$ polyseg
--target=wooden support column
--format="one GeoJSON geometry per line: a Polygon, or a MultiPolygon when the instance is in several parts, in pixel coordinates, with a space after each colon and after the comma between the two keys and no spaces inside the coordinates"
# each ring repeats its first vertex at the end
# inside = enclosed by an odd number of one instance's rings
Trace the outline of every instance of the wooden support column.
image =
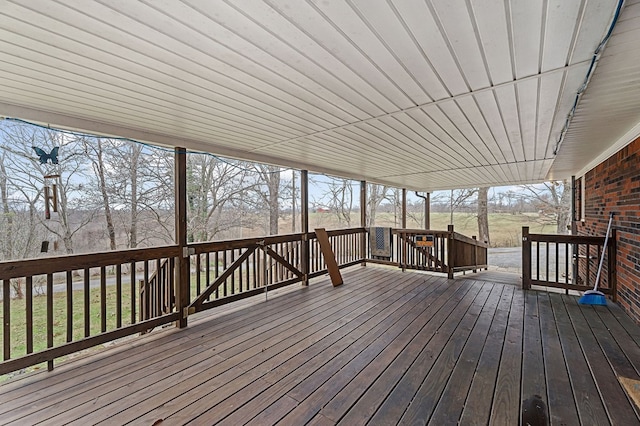
{"type": "MultiPolygon", "coordinates": [[[[574,175],[571,178],[571,235],[577,235],[577,206],[576,179],[574,175]]],[[[578,275],[577,263],[578,245],[573,243],[571,246],[571,252],[569,255],[571,256],[572,274],[572,283],[576,284],[578,275]]]]}
{"type": "MultiPolygon", "coordinates": [[[[360,225],[362,228],[366,228],[367,214],[367,183],[363,179],[360,183],[360,225]]],[[[366,260],[368,256],[367,249],[367,238],[368,232],[361,233],[360,242],[360,253],[363,260],[362,265],[366,267],[366,260]]]]}
{"type": "Polygon", "coordinates": [[[406,230],[407,226],[407,192],[406,188],[402,188],[402,211],[401,228],[406,230]]]}
{"type": "Polygon", "coordinates": [[[454,279],[455,257],[455,248],[454,229],[454,225],[448,225],[447,253],[448,275],[448,279],[454,279]]]}
{"type": "Polygon", "coordinates": [[[301,179],[300,186],[301,200],[300,204],[302,241],[301,250],[301,261],[302,283],[303,285],[308,286],[309,282],[310,264],[309,235],[309,225],[308,192],[308,170],[301,170],[301,179]]]}
{"type": "Polygon", "coordinates": [[[176,324],[177,327],[182,328],[187,326],[187,319],[185,314],[185,310],[188,306],[190,301],[190,263],[188,255],[187,240],[187,161],[185,148],[175,148],[175,237],[176,243],[179,247],[179,257],[177,260],[175,270],[175,298],[176,310],[180,313],[180,317],[176,324]]]}
{"type": "Polygon", "coordinates": [[[522,289],[531,289],[531,242],[529,236],[529,227],[523,227],[522,230],[522,289]]]}
{"type": "Polygon", "coordinates": [[[430,193],[427,193],[425,198],[424,199],[424,225],[426,230],[430,230],[430,193]]]}

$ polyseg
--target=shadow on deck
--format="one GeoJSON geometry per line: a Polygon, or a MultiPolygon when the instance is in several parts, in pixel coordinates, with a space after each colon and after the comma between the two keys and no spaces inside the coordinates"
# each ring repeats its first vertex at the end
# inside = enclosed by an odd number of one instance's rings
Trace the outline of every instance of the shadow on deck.
{"type": "Polygon", "coordinates": [[[514,274],[485,273],[469,274],[451,280],[422,273],[372,266],[344,269],[344,286],[333,288],[325,276],[312,281],[309,288],[285,289],[245,301],[190,318],[190,326],[182,331],[173,328],[111,347],[105,351],[61,364],[53,373],[41,372],[0,385],[0,424],[32,424],[37,422],[90,424],[106,421],[113,424],[179,424],[191,422],[199,424],[306,424],[403,424],[518,424],[522,410],[538,405],[552,424],[636,424],[639,413],[618,377],[640,380],[640,329],[617,306],[601,307],[579,306],[576,296],[521,290],[514,274]],[[543,404],[528,404],[536,394],[543,404]]]}

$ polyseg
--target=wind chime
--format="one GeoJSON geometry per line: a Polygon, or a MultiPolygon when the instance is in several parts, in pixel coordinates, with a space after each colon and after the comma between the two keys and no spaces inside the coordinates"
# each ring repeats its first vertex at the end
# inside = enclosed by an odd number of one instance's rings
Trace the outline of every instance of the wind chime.
{"type": "MultiPolygon", "coordinates": [[[[52,211],[56,213],[58,212],[58,193],[57,182],[60,177],[58,162],[58,153],[59,147],[55,147],[48,153],[42,149],[34,146],[32,147],[38,156],[40,164],[45,165],[44,186],[43,190],[44,194],[45,218],[46,220],[50,220],[52,211]]],[[[48,251],[49,241],[42,241],[41,252],[45,253],[48,251]]]]}

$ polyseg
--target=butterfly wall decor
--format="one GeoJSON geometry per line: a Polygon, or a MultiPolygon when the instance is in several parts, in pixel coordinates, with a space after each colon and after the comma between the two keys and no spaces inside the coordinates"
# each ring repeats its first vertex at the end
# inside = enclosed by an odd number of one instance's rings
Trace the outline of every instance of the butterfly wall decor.
{"type": "Polygon", "coordinates": [[[46,164],[50,160],[53,165],[58,164],[58,153],[59,147],[54,147],[49,154],[40,148],[32,146],[36,153],[39,157],[39,162],[42,164],[46,164]]]}

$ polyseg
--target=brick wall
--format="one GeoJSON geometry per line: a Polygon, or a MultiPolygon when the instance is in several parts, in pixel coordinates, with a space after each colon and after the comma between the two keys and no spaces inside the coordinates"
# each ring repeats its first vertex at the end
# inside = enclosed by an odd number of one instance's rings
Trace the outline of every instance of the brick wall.
{"type": "MultiPolygon", "coordinates": [[[[576,193],[577,219],[577,231],[579,235],[590,235],[603,236],[606,232],[610,211],[617,212],[612,226],[617,230],[617,272],[618,302],[636,322],[640,323],[640,137],[633,142],[590,171],[585,176],[585,194],[576,193]],[[585,197],[585,220],[581,222],[579,209],[582,195],[585,197]]],[[[576,187],[580,189],[580,180],[576,180],[576,187]]]]}

